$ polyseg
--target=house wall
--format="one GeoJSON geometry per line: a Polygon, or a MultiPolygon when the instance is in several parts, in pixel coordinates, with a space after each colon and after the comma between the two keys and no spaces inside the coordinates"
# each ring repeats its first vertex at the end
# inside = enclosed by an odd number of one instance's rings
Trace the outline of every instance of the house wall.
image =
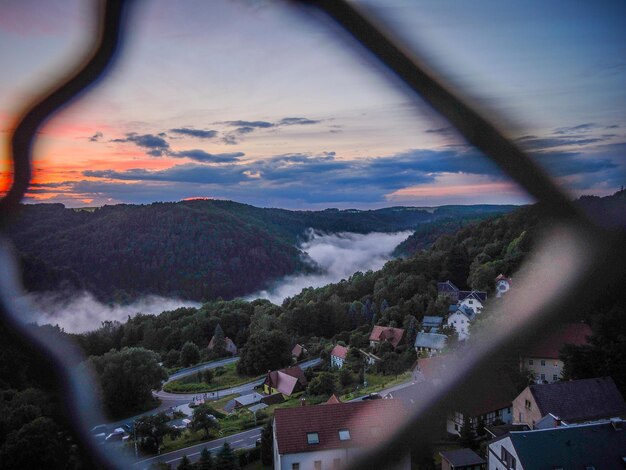
{"type": "Polygon", "coordinates": [[[522,368],[532,373],[536,383],[544,383],[545,380],[548,383],[553,383],[558,381],[561,379],[564,365],[563,362],[558,359],[551,358],[531,357],[522,357],[522,368]],[[542,366],[542,360],[546,364],[542,366]]]}
{"type": "Polygon", "coordinates": [[[510,289],[510,285],[507,281],[501,280],[496,283],[496,297],[500,297],[504,294],[510,289]]]}
{"type": "MultiPolygon", "coordinates": [[[[486,425],[492,425],[494,421],[499,420],[506,424],[512,424],[512,407],[505,407],[507,408],[498,409],[480,416],[471,418],[471,422],[474,429],[477,430],[478,424],[482,421],[486,425]]],[[[446,429],[448,433],[460,436],[460,431],[462,427],[464,418],[463,414],[459,412],[456,412],[448,416],[446,425],[446,429]]]]}
{"type": "Polygon", "coordinates": [[[534,428],[535,423],[539,421],[542,417],[530,389],[527,386],[513,401],[513,423],[527,424],[532,428],[534,428]]]}
{"type": "Polygon", "coordinates": [[[490,443],[487,452],[487,470],[502,470],[507,469],[506,464],[501,459],[501,448],[504,447],[516,460],[516,470],[525,470],[517,455],[510,439],[507,437],[490,443]]]}
{"type": "Polygon", "coordinates": [[[415,347],[416,352],[418,355],[422,352],[426,352],[427,353],[429,357],[431,357],[437,354],[440,350],[432,348],[420,347],[415,347]]]}
{"type": "Polygon", "coordinates": [[[469,337],[469,319],[463,314],[456,312],[448,316],[447,325],[452,326],[458,334],[459,340],[463,340],[469,337]]]}
{"type": "MultiPolygon", "coordinates": [[[[347,468],[347,464],[370,449],[352,448],[346,448],[342,449],[334,449],[281,455],[279,459],[275,459],[274,470],[292,470],[294,463],[299,463],[300,470],[314,470],[316,461],[321,461],[321,466],[322,470],[335,470],[335,459],[339,459],[340,469],[347,468]]],[[[408,454],[398,465],[387,467],[393,470],[411,470],[410,459],[408,454]]],[[[277,449],[276,443],[274,448],[277,449]]]]}
{"type": "Polygon", "coordinates": [[[344,363],[344,359],[337,356],[330,355],[331,362],[331,366],[335,368],[341,369],[343,367],[344,363]]]}

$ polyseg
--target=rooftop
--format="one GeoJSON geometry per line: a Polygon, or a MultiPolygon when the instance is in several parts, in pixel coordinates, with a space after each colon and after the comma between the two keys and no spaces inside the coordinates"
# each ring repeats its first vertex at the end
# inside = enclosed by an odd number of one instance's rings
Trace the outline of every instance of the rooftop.
{"type": "Polygon", "coordinates": [[[590,327],[583,323],[568,323],[563,325],[531,347],[527,353],[527,357],[559,359],[559,352],[565,344],[578,345],[578,346],[588,344],[587,337],[592,335],[592,331],[590,327]]]}
{"type": "Polygon", "coordinates": [[[332,356],[338,357],[344,359],[346,359],[348,351],[348,348],[340,345],[335,345],[330,354],[332,356]]]}
{"type": "Polygon", "coordinates": [[[484,464],[487,462],[483,458],[470,449],[466,448],[459,449],[442,452],[440,452],[441,457],[447,461],[454,466],[475,465],[484,464]]]}
{"type": "Polygon", "coordinates": [[[370,335],[370,341],[389,341],[394,348],[398,346],[404,334],[404,330],[402,329],[379,325],[375,325],[370,335]]]}
{"type": "Polygon", "coordinates": [[[415,343],[415,347],[419,347],[440,350],[444,348],[447,339],[446,335],[435,333],[430,333],[418,332],[416,338],[415,343]]]}

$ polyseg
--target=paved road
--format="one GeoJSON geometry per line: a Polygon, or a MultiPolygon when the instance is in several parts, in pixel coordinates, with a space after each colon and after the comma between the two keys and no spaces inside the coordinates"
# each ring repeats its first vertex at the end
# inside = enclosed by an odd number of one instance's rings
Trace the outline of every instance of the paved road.
{"type": "MultiPolygon", "coordinates": [[[[227,395],[236,394],[244,394],[250,392],[252,392],[255,387],[260,385],[264,382],[264,378],[258,380],[234,387],[220,390],[215,392],[207,393],[207,399],[214,400],[227,395]]],[[[191,393],[187,394],[169,393],[162,390],[157,392],[153,392],[153,396],[169,403],[169,407],[174,401],[178,404],[187,403],[199,396],[204,396],[204,393],[191,393]]],[[[321,363],[321,359],[317,358],[300,363],[299,366],[303,369],[314,367],[321,363]]]]}
{"type": "Polygon", "coordinates": [[[152,464],[160,461],[168,464],[175,469],[185,455],[193,462],[198,460],[201,452],[205,447],[213,453],[217,452],[225,442],[229,443],[233,449],[250,448],[256,446],[256,440],[260,438],[262,427],[258,427],[247,431],[226,437],[206,442],[157,456],[141,460],[134,464],[134,467],[140,469],[146,469],[152,464]]]}
{"type": "Polygon", "coordinates": [[[170,375],[168,379],[165,383],[175,380],[177,380],[183,377],[208,369],[212,369],[236,362],[239,360],[239,356],[231,357],[230,358],[222,359],[180,370],[170,375]]]}

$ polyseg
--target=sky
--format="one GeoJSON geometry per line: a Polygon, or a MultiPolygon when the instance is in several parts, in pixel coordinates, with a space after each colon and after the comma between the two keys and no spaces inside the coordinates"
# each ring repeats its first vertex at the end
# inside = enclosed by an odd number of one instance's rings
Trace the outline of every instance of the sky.
{"type": "MultiPolygon", "coordinates": [[[[448,124],[320,14],[284,1],[249,0],[172,2],[164,0],[141,0],[134,4],[124,45],[107,77],[59,113],[40,130],[34,153],[34,178],[26,202],[59,202],[71,207],[208,198],[229,199],[258,206],[296,209],[347,208],[375,208],[396,205],[430,206],[443,204],[528,203],[531,199],[476,150],[468,146],[448,124]]],[[[438,76],[482,110],[495,124],[534,156],[572,197],[584,194],[610,195],[626,181],[626,116],[626,6],[625,2],[539,1],[372,0],[355,2],[411,50],[422,55],[438,76]]],[[[78,62],[89,46],[95,23],[91,2],[79,0],[0,0],[0,192],[9,188],[11,173],[8,138],[23,107],[78,62]]]]}

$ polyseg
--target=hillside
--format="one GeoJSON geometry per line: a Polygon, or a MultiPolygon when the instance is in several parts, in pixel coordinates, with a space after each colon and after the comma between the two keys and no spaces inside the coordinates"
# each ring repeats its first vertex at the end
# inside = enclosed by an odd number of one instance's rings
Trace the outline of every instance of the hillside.
{"type": "Polygon", "coordinates": [[[106,206],[89,211],[68,209],[60,204],[26,205],[10,234],[23,259],[25,286],[32,291],[64,289],[87,289],[102,299],[122,301],[150,293],[196,300],[237,297],[252,292],[285,275],[309,269],[296,245],[300,236],[310,227],[326,232],[389,232],[416,228],[421,224],[458,215],[464,217],[479,216],[510,211],[515,206],[448,206],[431,209],[396,207],[367,211],[330,209],[322,211],[293,211],[278,209],[263,209],[230,201],[208,200],[194,200],[175,203],[156,203],[148,205],[124,205],[106,206]]]}

